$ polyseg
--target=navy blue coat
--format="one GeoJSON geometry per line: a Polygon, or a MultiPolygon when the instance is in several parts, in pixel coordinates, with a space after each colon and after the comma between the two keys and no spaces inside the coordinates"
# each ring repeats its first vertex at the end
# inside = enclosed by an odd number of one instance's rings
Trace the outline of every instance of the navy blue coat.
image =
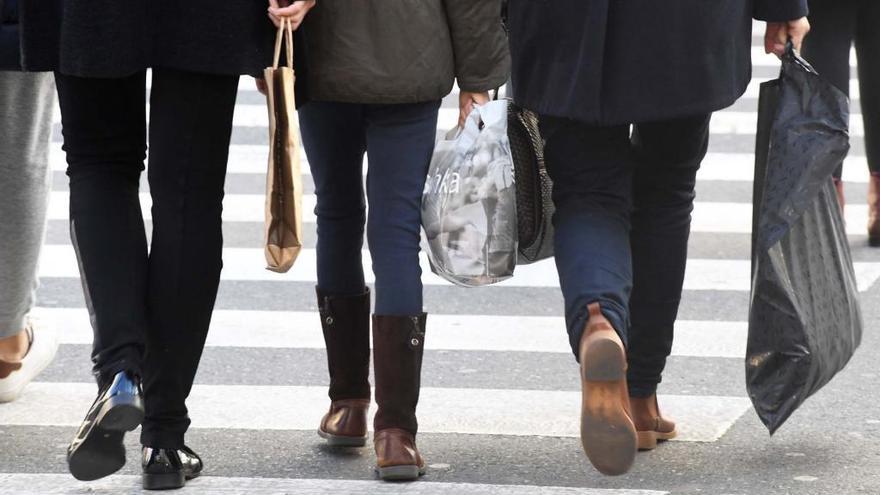
{"type": "Polygon", "coordinates": [[[23,64],[27,70],[58,70],[65,74],[84,77],[122,77],[150,67],[160,67],[212,74],[259,74],[271,61],[276,30],[267,16],[268,1],[263,0],[28,0],[20,4],[23,53],[23,64]]]}
{"type": "Polygon", "coordinates": [[[541,113],[601,125],[612,125],[665,120],[678,117],[707,113],[727,107],[743,94],[751,78],[752,18],[775,21],[798,19],[807,14],[807,0],[514,0],[510,0],[508,12],[513,69],[512,75],[515,100],[523,106],[541,113]]]}
{"type": "Polygon", "coordinates": [[[18,20],[17,0],[0,0],[0,70],[20,70],[20,50],[18,20]]]}

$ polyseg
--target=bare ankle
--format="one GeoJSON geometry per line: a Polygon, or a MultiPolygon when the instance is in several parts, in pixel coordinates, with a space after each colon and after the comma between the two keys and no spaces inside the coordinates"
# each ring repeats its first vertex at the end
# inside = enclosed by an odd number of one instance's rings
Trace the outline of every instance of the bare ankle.
{"type": "Polygon", "coordinates": [[[7,362],[16,363],[21,361],[25,356],[29,347],[29,340],[26,331],[22,331],[9,337],[0,339],[0,360],[7,362]]]}

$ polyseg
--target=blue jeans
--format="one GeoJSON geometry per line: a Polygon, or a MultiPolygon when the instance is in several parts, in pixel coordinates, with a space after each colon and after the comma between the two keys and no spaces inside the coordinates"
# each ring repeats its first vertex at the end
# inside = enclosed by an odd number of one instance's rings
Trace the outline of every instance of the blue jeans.
{"type": "Polygon", "coordinates": [[[587,305],[599,302],[603,313],[627,345],[629,394],[639,397],[649,396],[655,392],[672,345],[674,325],[682,292],[697,170],[707,150],[709,114],[655,123],[618,126],[600,127],[565,119],[542,117],[541,129],[546,141],[545,158],[548,171],[554,182],[553,197],[557,210],[554,218],[556,261],[565,302],[566,321],[572,349],[577,358],[579,345],[588,318],[587,305]]]}
{"type": "Polygon", "coordinates": [[[365,221],[375,280],[375,314],[404,316],[420,314],[423,308],[421,274],[419,262],[421,218],[420,213],[421,199],[434,146],[440,101],[413,104],[373,105],[326,102],[309,102],[299,110],[301,131],[313,178],[317,197],[317,274],[319,291],[331,295],[350,295],[363,293],[365,282],[361,255],[365,221]],[[369,204],[369,217],[367,217],[362,165],[365,152],[369,155],[366,194],[369,204]]]}

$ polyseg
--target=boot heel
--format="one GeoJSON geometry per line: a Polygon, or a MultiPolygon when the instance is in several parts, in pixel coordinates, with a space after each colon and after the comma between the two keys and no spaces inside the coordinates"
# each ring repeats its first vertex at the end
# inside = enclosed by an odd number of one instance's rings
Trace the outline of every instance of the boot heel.
{"type": "Polygon", "coordinates": [[[334,435],[320,429],[318,429],[318,435],[327,441],[327,445],[333,447],[364,447],[367,442],[367,436],[361,437],[346,436],[334,435]]]}
{"type": "Polygon", "coordinates": [[[102,407],[97,418],[97,422],[100,428],[104,430],[123,432],[132,431],[138,427],[142,422],[144,417],[144,411],[137,397],[129,396],[120,396],[109,399],[102,407]]]}
{"type": "Polygon", "coordinates": [[[405,465],[403,466],[393,466],[382,468],[378,468],[376,469],[379,479],[386,481],[410,481],[418,479],[424,472],[415,465],[405,465]]]}
{"type": "Polygon", "coordinates": [[[658,441],[657,435],[652,431],[637,431],[638,445],[638,450],[642,451],[655,449],[657,447],[658,441]]]}
{"type": "Polygon", "coordinates": [[[158,490],[175,489],[183,487],[186,484],[185,475],[181,470],[181,472],[154,474],[142,474],[142,487],[146,490],[158,490]]]}
{"type": "Polygon", "coordinates": [[[619,381],[625,379],[626,369],[626,361],[622,347],[618,343],[611,339],[607,338],[603,338],[589,344],[583,357],[584,375],[584,379],[588,381],[599,381],[604,382],[619,381]]]}

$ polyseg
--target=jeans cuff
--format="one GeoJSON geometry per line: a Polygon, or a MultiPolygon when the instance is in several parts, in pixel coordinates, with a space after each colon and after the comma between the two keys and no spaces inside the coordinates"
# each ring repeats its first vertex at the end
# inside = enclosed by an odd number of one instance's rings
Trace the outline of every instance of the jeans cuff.
{"type": "Polygon", "coordinates": [[[583,307],[579,314],[573,319],[572,324],[568,329],[571,347],[577,361],[579,362],[579,353],[580,343],[587,323],[589,318],[588,310],[588,306],[594,302],[598,302],[603,315],[613,327],[623,343],[625,350],[627,347],[627,335],[625,329],[629,328],[626,322],[626,315],[620,312],[613,303],[606,301],[592,301],[583,307]]]}
{"type": "Polygon", "coordinates": [[[628,382],[629,396],[635,398],[647,398],[655,394],[656,394],[657,388],[659,384],[648,382],[628,382]]]}

